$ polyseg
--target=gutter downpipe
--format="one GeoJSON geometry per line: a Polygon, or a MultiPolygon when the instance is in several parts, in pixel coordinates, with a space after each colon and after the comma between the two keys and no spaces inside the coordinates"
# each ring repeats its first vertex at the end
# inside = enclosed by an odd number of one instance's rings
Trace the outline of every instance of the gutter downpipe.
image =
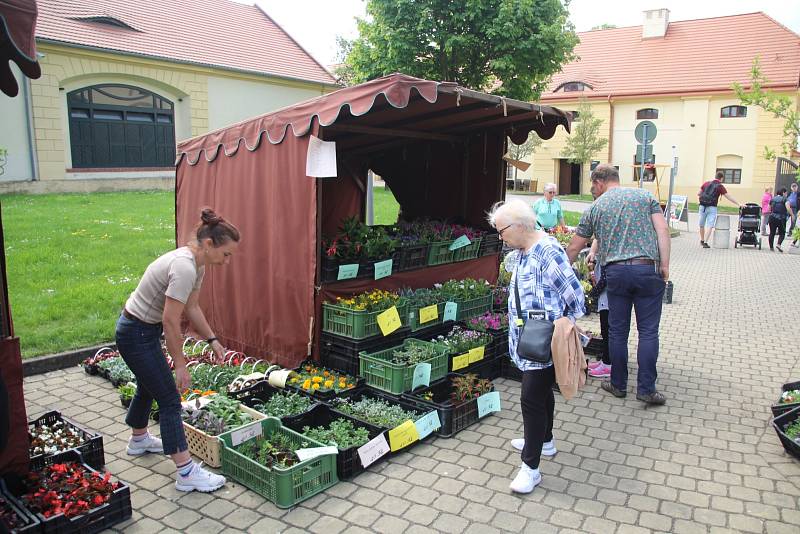
{"type": "Polygon", "coordinates": [[[610,111],[609,137],[608,148],[609,160],[609,164],[611,164],[612,157],[613,151],[613,138],[614,110],[613,105],[612,94],[608,94],[607,101],[609,104],[610,111]]]}
{"type": "Polygon", "coordinates": [[[32,176],[30,181],[39,181],[39,172],[37,152],[33,124],[33,113],[30,87],[31,83],[29,78],[23,76],[24,82],[21,84],[26,111],[26,128],[30,150],[29,152],[32,176]]]}

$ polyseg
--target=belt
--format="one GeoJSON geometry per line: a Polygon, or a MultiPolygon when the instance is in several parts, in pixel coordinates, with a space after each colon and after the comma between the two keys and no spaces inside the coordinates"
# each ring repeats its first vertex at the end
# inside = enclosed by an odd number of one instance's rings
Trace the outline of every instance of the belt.
{"type": "Polygon", "coordinates": [[[657,261],[647,258],[630,258],[632,259],[621,260],[619,261],[609,262],[608,265],[655,265],[657,261]]]}
{"type": "Polygon", "coordinates": [[[142,320],[130,312],[125,308],[123,308],[121,314],[125,317],[131,320],[137,321],[145,324],[150,325],[156,326],[161,324],[160,322],[158,323],[149,323],[145,321],[142,320]]]}

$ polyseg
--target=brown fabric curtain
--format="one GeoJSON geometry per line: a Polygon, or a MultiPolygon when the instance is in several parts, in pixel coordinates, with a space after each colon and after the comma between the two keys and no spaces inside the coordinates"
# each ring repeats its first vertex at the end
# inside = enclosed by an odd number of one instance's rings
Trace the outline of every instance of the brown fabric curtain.
{"type": "MultiPolygon", "coordinates": [[[[27,416],[23,393],[23,381],[19,338],[5,338],[0,341],[0,375],[5,383],[8,395],[8,420],[8,434],[6,446],[0,453],[0,473],[12,473],[24,476],[28,471],[28,447],[27,416]]],[[[0,419],[5,419],[4,414],[0,419]]],[[[0,399],[1,403],[6,399],[0,399]]]]}
{"type": "Polygon", "coordinates": [[[309,330],[314,313],[314,286],[317,243],[316,179],[305,176],[308,136],[278,145],[265,144],[253,152],[246,151],[237,157],[220,157],[209,163],[202,157],[196,166],[189,166],[184,159],[177,167],[176,202],[176,231],[179,246],[192,239],[202,207],[211,206],[238,227],[243,237],[230,265],[208,268],[201,292],[201,305],[216,334],[229,348],[276,362],[295,361],[306,356],[309,330]]]}

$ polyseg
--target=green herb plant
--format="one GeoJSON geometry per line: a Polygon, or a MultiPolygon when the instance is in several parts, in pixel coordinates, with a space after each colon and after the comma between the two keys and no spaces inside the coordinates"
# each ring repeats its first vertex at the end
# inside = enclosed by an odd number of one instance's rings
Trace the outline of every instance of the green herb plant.
{"type": "Polygon", "coordinates": [[[404,410],[401,406],[388,403],[387,401],[365,397],[358,401],[354,401],[348,398],[336,398],[332,400],[332,405],[336,410],[374,425],[386,428],[394,428],[408,420],[415,420],[419,417],[416,413],[404,410]]]}
{"type": "Polygon", "coordinates": [[[308,443],[304,441],[294,444],[290,435],[280,432],[275,432],[268,437],[264,437],[250,440],[236,448],[237,451],[247,457],[252,459],[268,468],[279,468],[284,469],[299,463],[299,459],[295,452],[298,449],[307,447],[308,443]]]}
{"type": "Polygon", "coordinates": [[[309,397],[293,392],[278,391],[272,395],[268,401],[255,405],[254,409],[266,415],[280,418],[283,417],[297,415],[306,411],[311,407],[312,401],[309,397]]]}
{"type": "Polygon", "coordinates": [[[364,427],[355,427],[351,421],[339,418],[333,421],[327,426],[310,427],[306,425],[303,429],[302,434],[308,438],[317,441],[335,446],[340,450],[344,450],[354,447],[359,447],[367,443],[369,440],[368,430],[364,427]]]}

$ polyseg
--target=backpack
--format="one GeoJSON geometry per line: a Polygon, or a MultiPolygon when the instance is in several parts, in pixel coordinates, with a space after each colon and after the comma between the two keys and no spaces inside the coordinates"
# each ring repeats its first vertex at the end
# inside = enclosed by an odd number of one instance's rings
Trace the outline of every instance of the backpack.
{"type": "Polygon", "coordinates": [[[786,220],[788,216],[788,212],[785,205],[786,201],[786,198],[780,195],[776,195],[770,202],[771,211],[770,218],[780,221],[786,220]]]}
{"type": "Polygon", "coordinates": [[[709,183],[701,192],[699,196],[699,204],[707,206],[711,206],[715,205],[719,196],[717,193],[720,183],[715,180],[709,183]]]}

